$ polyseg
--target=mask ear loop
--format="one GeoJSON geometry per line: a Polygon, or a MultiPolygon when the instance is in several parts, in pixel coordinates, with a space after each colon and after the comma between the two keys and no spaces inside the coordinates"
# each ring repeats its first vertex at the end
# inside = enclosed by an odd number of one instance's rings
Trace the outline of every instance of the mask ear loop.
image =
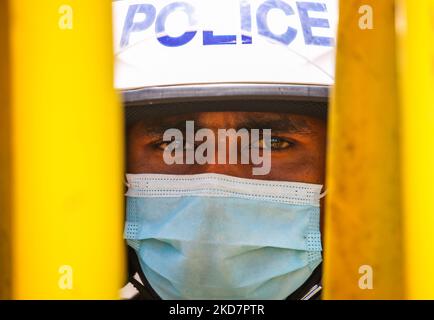
{"type": "Polygon", "coordinates": [[[321,199],[325,197],[327,195],[328,191],[327,189],[322,193],[320,194],[319,199],[321,199]]]}
{"type": "Polygon", "coordinates": [[[125,173],[124,178],[124,186],[127,186],[125,187],[130,188],[131,186],[132,185],[128,182],[127,177],[127,176],[125,173]]]}
{"type": "Polygon", "coordinates": [[[126,195],[128,191],[131,187],[131,184],[126,181],[124,181],[124,195],[126,195]]]}

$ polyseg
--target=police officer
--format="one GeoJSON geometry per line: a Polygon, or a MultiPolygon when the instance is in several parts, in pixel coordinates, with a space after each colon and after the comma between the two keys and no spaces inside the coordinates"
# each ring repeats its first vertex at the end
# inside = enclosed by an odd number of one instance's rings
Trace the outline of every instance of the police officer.
{"type": "Polygon", "coordinates": [[[324,212],[322,202],[325,180],[326,127],[328,88],[332,82],[333,26],[336,1],[254,1],[211,1],[199,2],[147,1],[141,4],[118,1],[114,4],[117,30],[117,86],[123,90],[126,108],[127,180],[125,238],[129,248],[129,286],[135,299],[311,299],[320,297],[322,252],[321,233],[324,212]],[[299,23],[278,34],[271,21],[287,24],[286,18],[295,15],[298,8],[299,23]],[[240,21],[227,19],[223,24],[216,16],[231,16],[235,10],[240,16],[240,21]],[[314,27],[327,29],[331,36],[314,35],[314,27]],[[322,18],[310,18],[309,10],[322,14],[322,18]],[[240,34],[232,33],[238,21],[241,28],[240,34]],[[166,28],[171,25],[175,26],[173,35],[166,28]],[[149,31],[154,23],[156,34],[149,31]],[[256,15],[256,29],[252,24],[256,15]],[[277,13],[275,21],[269,18],[277,13]]]}

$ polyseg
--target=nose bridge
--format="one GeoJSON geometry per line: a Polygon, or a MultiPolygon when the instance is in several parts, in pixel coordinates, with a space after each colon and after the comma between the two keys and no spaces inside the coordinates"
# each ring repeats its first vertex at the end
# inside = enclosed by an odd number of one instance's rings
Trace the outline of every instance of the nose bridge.
{"type": "Polygon", "coordinates": [[[251,175],[246,171],[250,171],[250,146],[251,138],[249,129],[239,129],[236,121],[231,117],[224,113],[215,115],[213,119],[208,113],[201,115],[197,126],[201,132],[195,131],[195,135],[196,143],[194,149],[195,165],[188,169],[189,172],[203,173],[217,173],[236,176],[240,176],[251,175]]]}
{"type": "Polygon", "coordinates": [[[238,175],[240,174],[239,165],[226,163],[227,164],[221,164],[215,163],[217,164],[208,164],[203,166],[203,173],[215,173],[229,175],[238,175]]]}
{"type": "Polygon", "coordinates": [[[203,172],[208,173],[217,173],[231,175],[239,175],[240,173],[241,158],[242,152],[248,152],[250,157],[249,148],[244,148],[247,150],[241,150],[241,141],[236,136],[231,138],[227,136],[219,136],[217,132],[215,132],[215,143],[214,150],[210,150],[212,153],[210,158],[214,159],[213,163],[209,163],[205,164],[202,168],[203,172]],[[231,154],[236,157],[231,159],[231,154]]]}

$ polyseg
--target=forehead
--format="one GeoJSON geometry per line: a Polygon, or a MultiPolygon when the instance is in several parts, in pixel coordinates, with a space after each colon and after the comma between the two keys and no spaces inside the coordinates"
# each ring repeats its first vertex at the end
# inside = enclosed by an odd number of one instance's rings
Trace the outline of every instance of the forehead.
{"type": "Polygon", "coordinates": [[[313,117],[286,113],[270,112],[194,112],[174,115],[160,116],[155,114],[145,118],[133,125],[134,128],[143,130],[149,132],[160,132],[170,128],[185,128],[185,121],[194,121],[195,128],[208,128],[212,129],[225,128],[270,129],[277,131],[291,131],[308,132],[317,131],[320,127],[325,126],[325,121],[313,117]]]}

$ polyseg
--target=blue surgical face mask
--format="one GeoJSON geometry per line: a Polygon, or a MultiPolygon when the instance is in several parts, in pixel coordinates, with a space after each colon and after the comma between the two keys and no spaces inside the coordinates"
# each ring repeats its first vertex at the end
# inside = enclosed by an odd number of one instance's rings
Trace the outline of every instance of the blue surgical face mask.
{"type": "Polygon", "coordinates": [[[125,235],[129,245],[136,251],[143,272],[150,284],[162,299],[285,299],[305,282],[322,260],[319,221],[320,210],[319,205],[321,185],[236,178],[218,174],[180,175],[141,174],[137,175],[128,175],[127,212],[125,235]]]}

